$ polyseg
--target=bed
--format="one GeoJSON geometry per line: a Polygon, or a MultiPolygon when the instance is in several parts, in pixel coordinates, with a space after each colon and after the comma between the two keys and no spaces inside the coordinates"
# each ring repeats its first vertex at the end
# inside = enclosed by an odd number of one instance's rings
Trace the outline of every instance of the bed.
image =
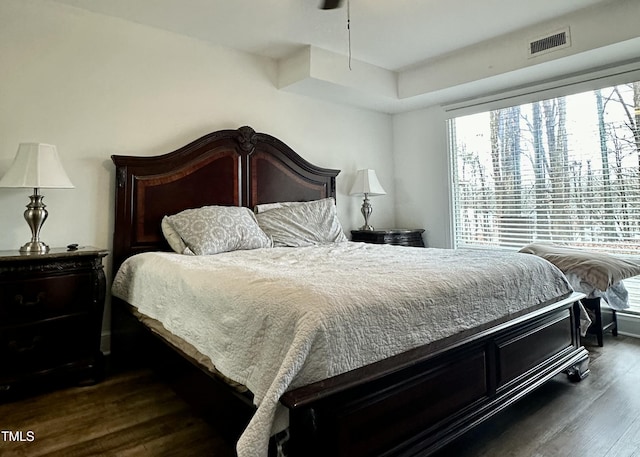
{"type": "MultiPolygon", "coordinates": [[[[292,248],[263,248],[220,256],[186,256],[172,252],[160,228],[164,216],[211,205],[249,208],[277,202],[302,202],[335,199],[337,170],[315,167],[275,137],[246,128],[213,132],[175,151],[150,157],[112,156],[116,167],[116,191],[113,271],[125,271],[140,283],[142,264],[149,263],[161,271],[177,272],[178,263],[194,274],[170,273],[181,286],[167,286],[162,299],[147,300],[181,318],[186,315],[173,312],[177,302],[189,306],[201,300],[193,295],[169,295],[185,286],[187,277],[207,276],[205,263],[222,263],[217,272],[232,271],[239,279],[227,294],[252,306],[248,293],[254,275],[262,268],[268,282],[285,281],[287,272],[268,263],[284,257],[311,278],[306,286],[294,287],[281,297],[291,297],[291,310],[301,301],[301,314],[306,316],[314,297],[321,301],[317,308],[332,308],[333,300],[355,319],[332,335],[337,338],[348,333],[373,334],[378,350],[353,352],[353,364],[319,363],[334,356],[329,344],[321,345],[319,359],[297,357],[299,348],[316,345],[314,338],[289,347],[297,365],[278,365],[281,383],[271,390],[263,388],[255,378],[238,376],[224,361],[224,353],[214,348],[213,360],[201,351],[208,338],[195,338],[192,345],[183,345],[183,338],[168,331],[150,308],[142,313],[134,303],[136,294],[117,293],[113,301],[112,358],[132,356],[132,333],[150,330],[181,355],[216,379],[232,370],[230,396],[236,398],[243,385],[251,384],[257,412],[238,443],[239,456],[265,455],[264,441],[280,426],[279,438],[289,456],[394,456],[429,455],[480,422],[493,415],[563,371],[577,381],[588,375],[588,352],[579,344],[579,300],[585,296],[567,289],[543,292],[553,282],[567,281],[560,275],[525,296],[536,304],[514,303],[514,298],[502,297],[513,308],[498,316],[486,311],[475,279],[448,290],[452,309],[472,308],[471,316],[487,315],[476,322],[465,318],[453,325],[420,322],[419,327],[429,328],[438,336],[421,340],[421,334],[411,338],[407,347],[397,344],[405,328],[394,331],[377,321],[358,328],[358,320],[367,314],[356,298],[368,292],[367,278],[389,276],[405,256],[418,275],[411,282],[424,281],[417,270],[428,269],[437,251],[420,248],[367,245],[345,241],[328,246],[292,248]],[[392,267],[373,271],[357,266],[361,283],[339,275],[325,280],[356,290],[356,295],[342,303],[337,295],[315,286],[323,281],[314,269],[348,271],[345,258],[383,259],[377,263],[392,267]],[[134,316],[126,327],[121,316],[134,316]],[[394,334],[381,346],[377,339],[394,334]],[[313,289],[307,304],[303,294],[313,289]],[[359,356],[380,351],[377,357],[359,356]],[[317,365],[320,370],[306,370],[317,365]]],[[[532,255],[508,254],[514,257],[490,259],[506,267],[524,262],[518,277],[554,275],[555,267],[532,255]]],[[[468,265],[462,253],[450,250],[442,253],[450,264],[468,265]]],[[[418,319],[412,314],[401,325],[413,325],[418,319]]],[[[493,286],[494,295],[504,295],[498,284],[493,286]]],[[[271,307],[271,317],[279,317],[281,311],[271,307]]],[[[412,284],[407,283],[397,288],[409,290],[412,284]]],[[[421,301],[412,291],[411,302],[421,301]]],[[[188,290],[201,290],[202,285],[194,285],[188,290]]]]}

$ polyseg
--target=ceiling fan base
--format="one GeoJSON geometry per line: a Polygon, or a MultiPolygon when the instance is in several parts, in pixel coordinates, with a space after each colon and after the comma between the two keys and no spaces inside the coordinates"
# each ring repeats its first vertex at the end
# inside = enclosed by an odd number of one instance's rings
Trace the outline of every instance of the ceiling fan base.
{"type": "Polygon", "coordinates": [[[340,7],[342,3],[342,0],[325,0],[320,4],[320,9],[327,10],[335,9],[340,7]]]}

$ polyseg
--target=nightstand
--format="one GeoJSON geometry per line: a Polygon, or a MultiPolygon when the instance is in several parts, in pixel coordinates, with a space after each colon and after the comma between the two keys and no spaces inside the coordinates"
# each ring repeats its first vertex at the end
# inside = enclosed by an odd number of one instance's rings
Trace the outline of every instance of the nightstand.
{"type": "Polygon", "coordinates": [[[387,244],[420,247],[425,247],[422,235],[425,229],[384,229],[382,230],[351,230],[352,241],[380,244],[387,244]]]}
{"type": "Polygon", "coordinates": [[[106,283],[102,260],[107,255],[107,251],[91,247],[84,247],[71,252],[64,248],[54,249],[45,254],[22,254],[17,251],[0,251],[0,391],[5,395],[68,380],[78,383],[95,383],[102,377],[103,363],[100,347],[106,283]]]}

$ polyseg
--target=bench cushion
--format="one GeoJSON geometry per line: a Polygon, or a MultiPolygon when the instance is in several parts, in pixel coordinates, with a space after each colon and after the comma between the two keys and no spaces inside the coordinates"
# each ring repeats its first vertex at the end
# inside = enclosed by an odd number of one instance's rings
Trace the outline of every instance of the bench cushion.
{"type": "Polygon", "coordinates": [[[604,253],[594,252],[568,247],[534,243],[526,246],[519,252],[533,254],[543,258],[555,265],[566,274],[571,273],[575,274],[583,280],[599,290],[604,291],[614,284],[627,278],[640,275],[640,264],[604,253]]]}

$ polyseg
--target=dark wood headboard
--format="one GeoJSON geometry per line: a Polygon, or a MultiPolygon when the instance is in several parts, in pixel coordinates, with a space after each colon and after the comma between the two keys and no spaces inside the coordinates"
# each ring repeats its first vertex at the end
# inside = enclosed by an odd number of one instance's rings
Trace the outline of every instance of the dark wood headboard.
{"type": "Polygon", "coordinates": [[[114,272],[127,257],[137,253],[153,250],[169,250],[160,228],[162,217],[187,209],[210,205],[245,206],[251,208],[258,204],[282,201],[305,201],[336,196],[335,179],[340,170],[320,168],[309,163],[279,139],[244,126],[236,130],[222,130],[208,134],[172,152],[155,156],[132,156],[112,155],[116,169],[115,224],[113,250],[114,272]]]}

